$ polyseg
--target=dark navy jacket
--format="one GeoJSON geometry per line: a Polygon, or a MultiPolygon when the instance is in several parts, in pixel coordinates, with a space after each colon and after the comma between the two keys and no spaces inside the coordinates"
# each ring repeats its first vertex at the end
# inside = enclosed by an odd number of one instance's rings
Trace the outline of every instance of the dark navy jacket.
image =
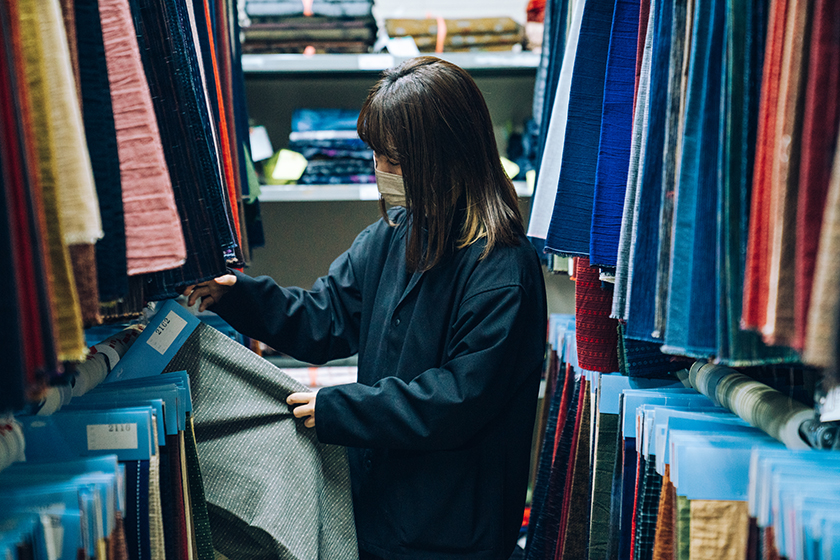
{"type": "MultiPolygon", "coordinates": [[[[429,272],[407,273],[405,254],[405,226],[391,227],[382,219],[361,233],[348,251],[332,263],[328,275],[317,280],[312,289],[282,288],[267,277],[253,279],[239,273],[234,288],[212,308],[236,329],[298,359],[318,363],[358,353],[358,383],[320,389],[316,402],[316,428],[319,441],[348,446],[359,547],[387,559],[468,559],[507,560],[514,547],[523,512],[529,468],[530,449],[546,333],[546,301],[542,274],[536,253],[524,236],[517,247],[497,247],[481,261],[482,241],[458,251],[429,272]]],[[[393,221],[405,222],[404,209],[391,210],[393,221]]]]}

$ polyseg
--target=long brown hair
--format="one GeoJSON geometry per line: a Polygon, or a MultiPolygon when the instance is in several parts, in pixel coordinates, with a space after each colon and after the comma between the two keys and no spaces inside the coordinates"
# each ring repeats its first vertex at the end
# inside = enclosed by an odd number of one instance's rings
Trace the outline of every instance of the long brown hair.
{"type": "MultiPolygon", "coordinates": [[[[401,166],[406,193],[406,209],[411,228],[407,241],[406,256],[409,267],[414,270],[428,270],[435,266],[451,252],[486,238],[482,259],[497,245],[515,245],[523,229],[515,191],[501,164],[488,110],[482,94],[469,74],[458,66],[435,57],[428,56],[411,59],[387,71],[371,90],[361,110],[357,128],[360,137],[378,154],[401,166]]],[[[386,218],[384,204],[379,205],[386,218]]]]}

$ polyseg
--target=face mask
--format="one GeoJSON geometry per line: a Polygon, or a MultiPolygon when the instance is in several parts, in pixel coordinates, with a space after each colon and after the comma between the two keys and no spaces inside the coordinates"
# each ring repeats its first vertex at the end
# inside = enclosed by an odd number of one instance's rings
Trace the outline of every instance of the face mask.
{"type": "Polygon", "coordinates": [[[377,170],[375,170],[376,181],[378,190],[385,202],[392,206],[406,206],[405,190],[402,176],[377,170]]]}

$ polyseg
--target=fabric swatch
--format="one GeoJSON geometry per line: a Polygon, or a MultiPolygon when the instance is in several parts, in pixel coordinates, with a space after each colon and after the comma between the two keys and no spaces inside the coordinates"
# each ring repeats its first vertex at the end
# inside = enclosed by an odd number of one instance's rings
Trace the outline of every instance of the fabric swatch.
{"type": "Polygon", "coordinates": [[[580,367],[587,370],[607,373],[618,371],[618,346],[617,321],[608,317],[612,299],[612,293],[604,287],[599,277],[599,270],[589,266],[588,258],[580,258],[577,262],[577,273],[575,283],[575,311],[576,319],[575,332],[578,363],[580,367]]]}

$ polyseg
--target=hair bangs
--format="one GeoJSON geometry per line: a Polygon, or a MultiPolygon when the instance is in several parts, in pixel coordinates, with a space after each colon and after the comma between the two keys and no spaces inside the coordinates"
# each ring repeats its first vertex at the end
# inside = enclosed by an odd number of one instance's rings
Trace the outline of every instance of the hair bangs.
{"type": "Polygon", "coordinates": [[[357,132],[361,140],[365,142],[375,153],[384,156],[393,162],[399,162],[399,152],[396,147],[395,137],[388,123],[392,120],[387,117],[388,110],[387,103],[382,96],[377,97],[371,96],[363,106],[357,124],[357,132]]]}

